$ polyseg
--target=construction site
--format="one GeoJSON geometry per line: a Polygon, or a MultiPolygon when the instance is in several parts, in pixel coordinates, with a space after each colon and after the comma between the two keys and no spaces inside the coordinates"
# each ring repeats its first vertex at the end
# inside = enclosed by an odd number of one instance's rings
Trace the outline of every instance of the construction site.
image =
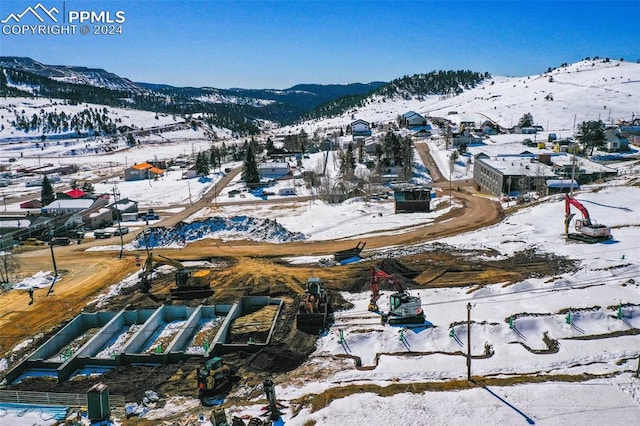
{"type": "MultiPolygon", "coordinates": [[[[432,241],[485,228],[504,219],[500,203],[477,195],[472,187],[464,186],[450,192],[460,206],[440,214],[431,224],[384,235],[326,241],[273,243],[254,241],[227,242],[205,239],[190,242],[179,248],[142,246],[119,257],[116,250],[86,250],[106,243],[97,240],[81,246],[69,245],[55,248],[59,274],[48,288],[38,289],[31,295],[23,291],[7,291],[0,294],[2,304],[0,350],[7,361],[3,392],[41,392],[47,395],[80,394],[104,385],[111,396],[111,410],[127,424],[155,425],[156,421],[125,414],[125,403],[144,401],[151,390],[164,398],[183,397],[200,400],[200,404],[177,417],[191,422],[205,407],[230,408],[241,414],[242,407],[264,398],[269,383],[276,386],[307,381],[304,371],[321,338],[337,335],[345,353],[334,356],[344,368],[365,371],[374,368],[383,349],[371,360],[353,354],[342,333],[350,329],[362,338],[373,339],[378,333],[400,330],[400,339],[411,354],[404,332],[439,327],[429,308],[431,302],[420,293],[457,288],[472,298],[486,287],[498,284],[504,287],[530,279],[558,276],[578,270],[580,262],[531,247],[506,255],[491,247],[465,248],[432,241]],[[367,302],[359,308],[347,299],[349,294],[367,294],[367,302]],[[299,264],[290,262],[291,257],[312,255],[320,260],[299,264]],[[347,367],[342,360],[351,360],[354,364],[347,367]]],[[[565,197],[565,232],[569,241],[594,243],[612,239],[609,227],[593,224],[585,207],[569,195],[565,197]],[[575,224],[577,233],[568,233],[572,205],[583,214],[575,224]]],[[[28,276],[50,268],[52,254],[48,248],[28,247],[19,250],[21,273],[28,276]]],[[[216,194],[211,193],[183,212],[164,219],[165,228],[153,227],[153,232],[162,232],[207,205],[216,194]]],[[[335,372],[332,368],[311,369],[313,380],[321,381],[335,372]]],[[[125,242],[148,238],[145,232],[123,236],[125,242]]],[[[491,357],[491,349],[485,347],[478,358],[491,357]]],[[[310,402],[299,400],[293,413],[310,402]]],[[[322,398],[332,398],[332,390],[326,390],[322,398]]],[[[433,210],[445,209],[448,205],[435,204],[433,210]]],[[[84,409],[83,401],[75,409],[84,409]]],[[[345,390],[335,390],[336,397],[345,390]]]]}
{"type": "MultiPolygon", "coordinates": [[[[20,324],[7,321],[8,312],[3,315],[2,352],[9,350],[29,337],[32,343],[11,355],[14,362],[5,376],[7,389],[46,392],[77,392],[100,383],[108,384],[110,394],[124,396],[125,401],[141,401],[149,388],[165,396],[178,395],[199,397],[197,373],[212,356],[220,356],[233,370],[238,379],[232,385],[255,389],[253,397],[260,396],[259,384],[266,378],[276,378],[301,366],[315,347],[318,336],[331,328],[331,312],[352,308],[341,296],[341,292],[371,292],[372,304],[383,294],[393,290],[399,295],[411,290],[455,286],[475,288],[498,282],[516,282],[532,276],[544,276],[572,269],[573,261],[532,251],[519,253],[511,258],[492,261],[477,261],[480,255],[490,257],[493,253],[468,253],[444,246],[425,246],[424,250],[408,255],[389,253],[384,260],[362,258],[359,262],[335,268],[289,265],[278,256],[232,256],[201,258],[204,243],[196,243],[180,252],[180,259],[171,258],[169,253],[149,256],[140,270],[138,283],[111,297],[106,308],[86,303],[92,296],[125,275],[105,273],[99,283],[93,276],[91,288],[84,287],[81,271],[69,271],[52,294],[46,297],[44,289],[36,292],[36,304],[28,306],[25,295],[12,292],[1,295],[21,319],[20,324]],[[190,262],[217,266],[184,268],[190,262]],[[161,265],[172,265],[165,273],[159,272],[161,265]],[[75,276],[76,287],[66,285],[75,276]]],[[[117,261],[110,255],[90,253],[94,268],[103,268],[100,258],[126,266],[122,272],[136,270],[136,260],[134,254],[117,261]]],[[[425,317],[408,318],[391,313],[380,313],[380,321],[422,324],[425,317]]],[[[252,244],[235,247],[239,251],[256,252],[261,246],[252,244]]],[[[385,244],[384,238],[369,240],[369,245],[385,244]]],[[[420,308],[420,300],[406,299],[420,308]]],[[[406,302],[398,298],[398,307],[406,302]]],[[[231,398],[227,403],[239,403],[231,398]]],[[[47,262],[45,254],[40,261],[47,262]]],[[[146,424],[141,418],[137,424],[146,424]]]]}

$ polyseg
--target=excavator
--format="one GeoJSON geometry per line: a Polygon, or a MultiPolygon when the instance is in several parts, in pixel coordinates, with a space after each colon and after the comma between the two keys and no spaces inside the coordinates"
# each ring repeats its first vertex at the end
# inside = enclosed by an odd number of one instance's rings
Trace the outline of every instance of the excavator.
{"type": "Polygon", "coordinates": [[[159,254],[156,259],[151,251],[149,253],[140,276],[140,286],[144,292],[148,292],[151,288],[151,277],[158,265],[163,264],[176,267],[175,278],[176,286],[170,290],[171,298],[185,300],[189,299],[204,298],[211,296],[214,292],[210,285],[210,278],[211,272],[209,269],[197,268],[189,268],[178,261],[159,254]]]}
{"type": "Polygon", "coordinates": [[[421,304],[421,300],[419,296],[412,296],[404,286],[400,280],[396,279],[391,275],[377,268],[372,266],[370,270],[371,278],[371,287],[372,295],[368,306],[368,310],[374,312],[380,312],[377,302],[381,298],[379,279],[385,280],[395,291],[390,296],[390,312],[381,314],[383,322],[387,321],[390,324],[423,324],[425,321],[425,316],[421,304]]]}
{"type": "Polygon", "coordinates": [[[565,194],[565,218],[564,222],[565,228],[565,233],[569,239],[590,243],[595,243],[606,240],[611,238],[610,228],[605,225],[592,222],[588,211],[579,201],[569,194],[565,194]],[[582,219],[576,219],[574,226],[577,233],[569,233],[569,225],[575,213],[571,213],[571,206],[575,207],[582,213],[582,219]]]}
{"type": "Polygon", "coordinates": [[[320,278],[314,277],[308,278],[305,292],[302,297],[296,317],[296,326],[299,330],[314,333],[321,331],[326,327],[327,323],[329,307],[329,301],[326,292],[323,288],[320,278]]]}

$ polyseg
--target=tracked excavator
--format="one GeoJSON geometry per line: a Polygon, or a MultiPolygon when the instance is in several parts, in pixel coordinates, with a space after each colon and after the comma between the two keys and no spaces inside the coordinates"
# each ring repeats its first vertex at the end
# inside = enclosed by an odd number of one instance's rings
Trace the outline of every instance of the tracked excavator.
{"type": "Polygon", "coordinates": [[[569,194],[565,194],[565,218],[564,222],[565,228],[565,233],[569,239],[590,243],[597,243],[611,238],[610,228],[605,225],[592,222],[588,210],[579,201],[569,194]],[[569,224],[576,213],[571,213],[571,205],[577,208],[582,213],[582,219],[576,219],[574,226],[577,232],[573,233],[569,233],[569,224]]]}
{"type": "Polygon", "coordinates": [[[390,310],[386,313],[381,313],[383,322],[387,322],[392,325],[399,324],[423,324],[425,321],[425,316],[421,304],[421,300],[419,296],[413,296],[409,292],[403,285],[401,281],[390,274],[372,266],[370,270],[371,280],[371,289],[372,293],[368,308],[369,311],[376,312],[380,312],[377,301],[381,298],[380,285],[380,281],[383,280],[395,291],[389,297],[389,302],[390,310]]]}
{"type": "Polygon", "coordinates": [[[316,333],[326,328],[328,319],[329,307],[329,299],[324,289],[320,278],[314,277],[308,278],[305,292],[302,297],[296,317],[296,326],[299,330],[312,333],[316,333]]]}
{"type": "Polygon", "coordinates": [[[153,273],[158,266],[162,264],[172,266],[176,268],[175,277],[176,286],[170,290],[171,298],[184,300],[210,297],[214,292],[210,285],[211,273],[210,269],[196,268],[189,268],[180,262],[162,255],[155,256],[150,251],[140,275],[140,286],[144,292],[149,292],[151,288],[151,278],[153,273]]]}

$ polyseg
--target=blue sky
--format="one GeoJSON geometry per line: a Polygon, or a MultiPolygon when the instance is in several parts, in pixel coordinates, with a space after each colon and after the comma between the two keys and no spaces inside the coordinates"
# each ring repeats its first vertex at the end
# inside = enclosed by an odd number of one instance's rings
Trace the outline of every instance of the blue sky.
{"type": "MultiPolygon", "coordinates": [[[[132,80],[181,86],[198,86],[258,88],[285,88],[300,83],[337,83],[387,81],[398,77],[437,70],[464,69],[516,76],[536,74],[566,62],[575,62],[587,56],[597,56],[636,61],[640,58],[640,33],[637,21],[640,2],[548,1],[288,1],[101,0],[0,0],[0,20],[40,3],[48,9],[55,7],[68,15],[69,11],[108,11],[112,19],[117,11],[124,11],[126,20],[122,25],[122,34],[107,35],[81,34],[54,35],[6,34],[4,27],[0,39],[0,56],[27,56],[44,63],[84,66],[102,68],[132,80]]],[[[38,24],[34,17],[26,15],[19,24],[38,24]]],[[[90,32],[94,31],[96,23],[88,23],[90,32]]],[[[11,20],[6,25],[17,25],[11,20]]]]}

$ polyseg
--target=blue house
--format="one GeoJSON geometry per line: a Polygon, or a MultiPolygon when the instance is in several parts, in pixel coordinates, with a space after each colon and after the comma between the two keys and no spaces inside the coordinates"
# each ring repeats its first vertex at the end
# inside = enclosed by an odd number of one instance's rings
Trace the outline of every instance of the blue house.
{"type": "Polygon", "coordinates": [[[365,137],[373,135],[370,127],[370,123],[366,121],[361,119],[357,119],[351,123],[351,132],[353,136],[363,136],[365,137]]]}

